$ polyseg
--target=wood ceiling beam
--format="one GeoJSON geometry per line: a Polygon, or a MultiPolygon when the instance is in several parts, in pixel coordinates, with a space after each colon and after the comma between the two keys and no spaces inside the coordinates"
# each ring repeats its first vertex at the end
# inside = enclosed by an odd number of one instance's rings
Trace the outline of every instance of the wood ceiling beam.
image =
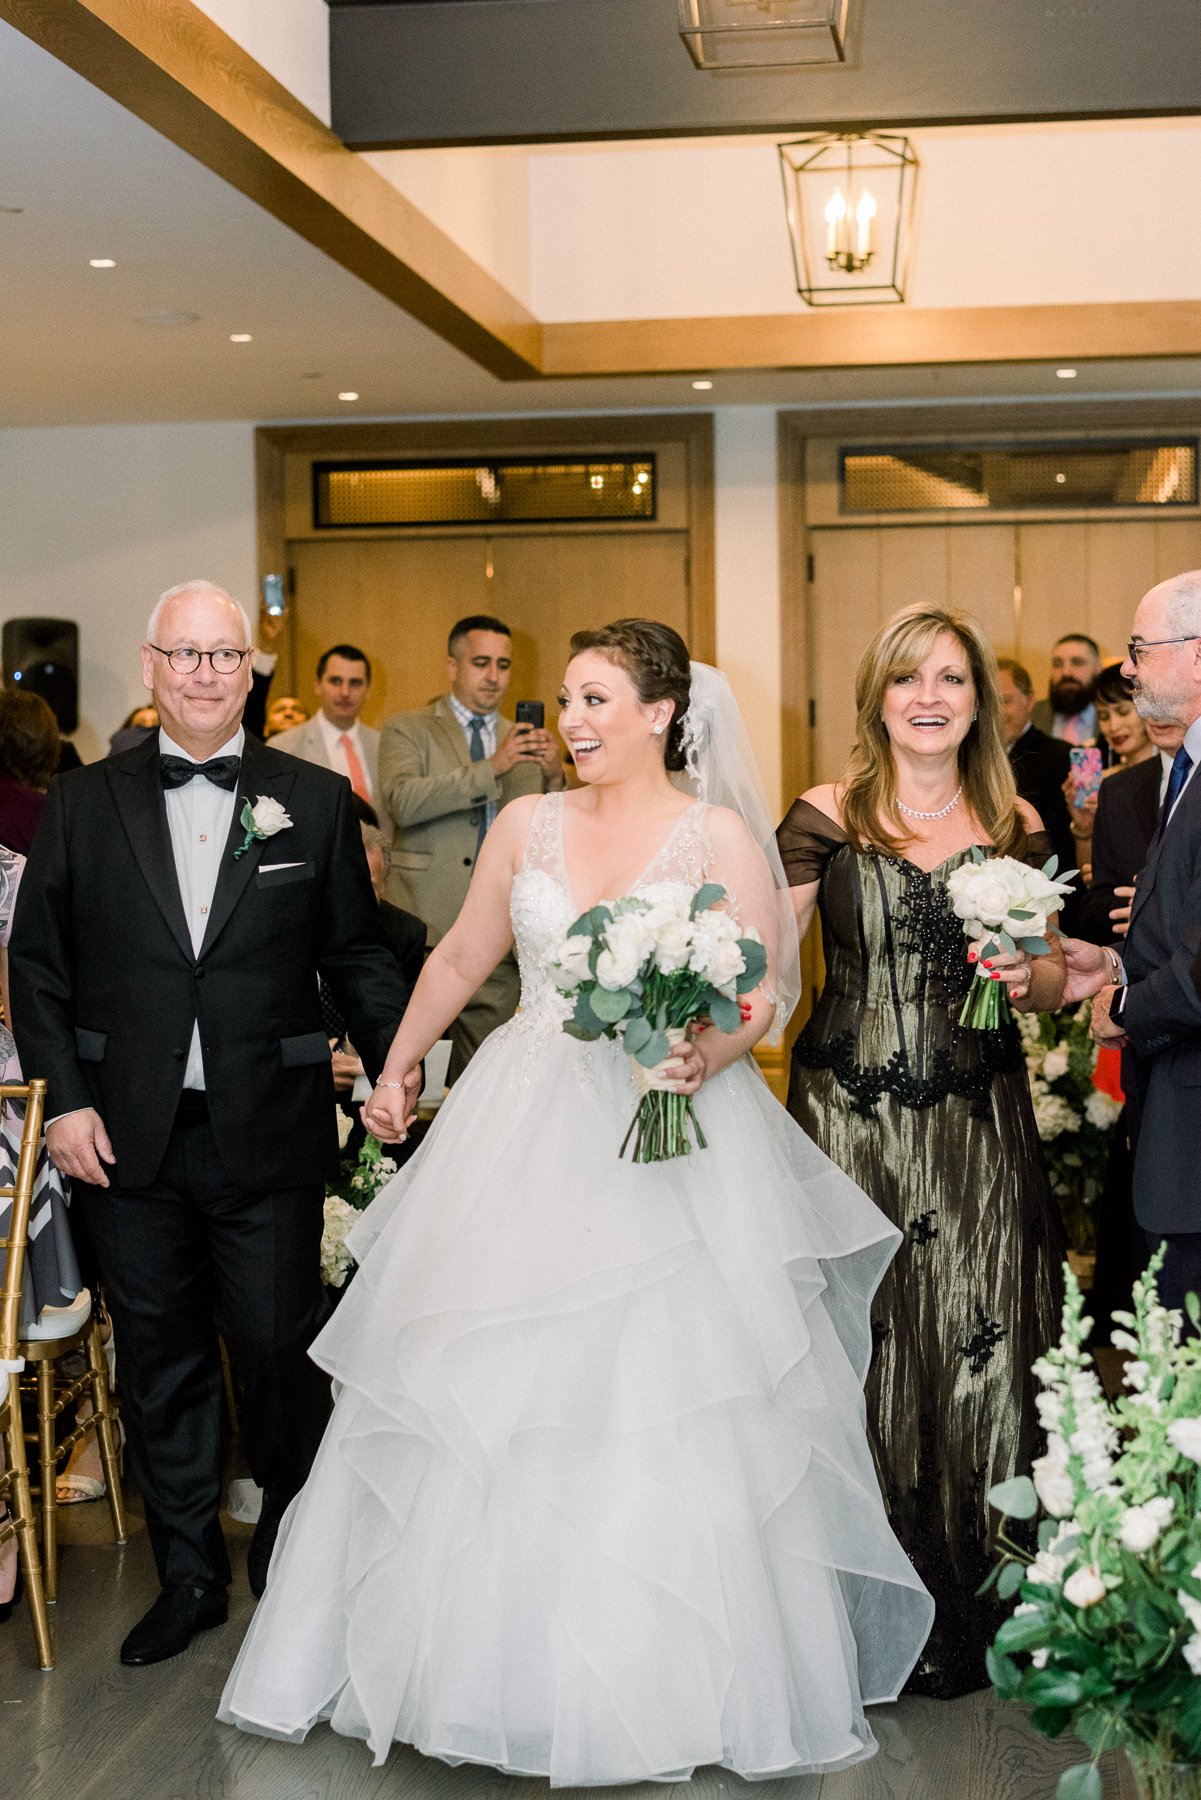
{"type": "Polygon", "coordinates": [[[528,379],[539,371],[542,328],[521,303],[304,106],[189,0],[0,0],[0,16],[314,246],[502,380],[528,379]]]}
{"type": "Polygon", "coordinates": [[[1105,359],[1194,357],[1201,355],[1201,302],[1166,302],[930,309],[889,306],[831,309],[786,315],[556,323],[543,325],[542,375],[549,377],[686,374],[731,370],[1086,361],[1105,359]]]}

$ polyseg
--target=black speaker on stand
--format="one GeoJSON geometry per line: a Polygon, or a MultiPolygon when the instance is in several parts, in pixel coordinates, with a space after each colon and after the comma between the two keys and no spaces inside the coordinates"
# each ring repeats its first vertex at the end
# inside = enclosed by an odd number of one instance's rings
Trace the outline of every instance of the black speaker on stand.
{"type": "Polygon", "coordinates": [[[4,623],[0,648],[5,686],[38,694],[50,705],[63,735],[71,735],[79,724],[79,627],[74,621],[40,617],[9,619],[4,623]]]}

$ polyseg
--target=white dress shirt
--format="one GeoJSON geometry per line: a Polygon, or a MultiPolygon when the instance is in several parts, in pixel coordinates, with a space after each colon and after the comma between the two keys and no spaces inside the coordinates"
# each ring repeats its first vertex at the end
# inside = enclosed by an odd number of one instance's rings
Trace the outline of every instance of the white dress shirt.
{"type": "MultiPolygon", "coordinates": [[[[239,790],[228,791],[199,776],[185,784],[165,791],[164,799],[179,888],[194,952],[198,954],[207,928],[209,914],[235,811],[240,805],[239,790]]],[[[183,1088],[203,1091],[205,1082],[198,1021],[193,1029],[183,1080],[183,1088]]],[[[213,755],[218,757],[242,755],[246,733],[240,726],[234,736],[213,755]]],[[[160,754],[174,755],[191,762],[201,761],[182,749],[160,728],[160,754]]]]}
{"type": "Polygon", "coordinates": [[[353,787],[353,779],[341,739],[344,735],[348,737],[358,758],[371,801],[376,797],[358,719],[344,732],[342,728],[330,722],[323,711],[317,714],[316,722],[321,731],[330,767],[350,780],[353,787]]]}

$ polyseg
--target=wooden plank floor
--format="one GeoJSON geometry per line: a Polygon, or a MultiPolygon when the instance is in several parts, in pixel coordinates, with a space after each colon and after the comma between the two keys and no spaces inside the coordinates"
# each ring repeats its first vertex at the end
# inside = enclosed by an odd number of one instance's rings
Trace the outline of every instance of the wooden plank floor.
{"type": "MultiPolygon", "coordinates": [[[[27,1610],[22,1607],[0,1631],[0,1794],[30,1800],[370,1800],[403,1794],[407,1800],[548,1800],[547,1783],[507,1778],[482,1768],[451,1768],[397,1745],[383,1768],[374,1769],[364,1746],[319,1727],[301,1747],[253,1737],[217,1724],[214,1715],[220,1692],[254,1606],[243,1573],[249,1528],[227,1524],[235,1570],[229,1623],[199,1636],[182,1657],[146,1670],[122,1669],[117,1653],[123,1634],[154,1597],[157,1583],[136,1496],[130,1495],[131,1542],[123,1552],[111,1545],[103,1502],[63,1510],[59,1602],[52,1610],[59,1667],[43,1674],[34,1666],[27,1610]]],[[[1073,1743],[1049,1744],[1032,1732],[1019,1711],[983,1692],[949,1704],[910,1698],[870,1714],[881,1747],[874,1760],[838,1774],[751,1785],[719,1769],[704,1770],[674,1790],[676,1800],[886,1800],[1053,1800],[1058,1773],[1080,1755],[1073,1743]]],[[[1104,1800],[1135,1800],[1128,1772],[1106,1758],[1104,1800]]],[[[662,1784],[626,1789],[622,1800],[667,1800],[662,1784]]]]}

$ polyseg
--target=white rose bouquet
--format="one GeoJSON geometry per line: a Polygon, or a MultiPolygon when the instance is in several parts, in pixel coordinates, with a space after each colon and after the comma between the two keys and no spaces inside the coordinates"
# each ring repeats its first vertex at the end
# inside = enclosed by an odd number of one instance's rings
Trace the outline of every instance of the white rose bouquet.
{"type": "MultiPolygon", "coordinates": [[[[325,1285],[341,1289],[357,1265],[347,1240],[357,1221],[359,1213],[367,1208],[378,1192],[397,1171],[396,1161],[384,1154],[381,1142],[368,1134],[355,1158],[343,1158],[337,1182],[328,1186],[324,1203],[324,1225],[320,1253],[321,1279],[325,1285]]],[[[344,1148],[354,1121],[345,1115],[340,1115],[339,1133],[340,1147],[344,1148]]]]}
{"type": "MultiPolygon", "coordinates": [[[[981,848],[973,846],[971,860],[960,865],[947,879],[946,886],[954,913],[960,918],[969,941],[969,961],[978,962],[1003,950],[1013,956],[1019,949],[1034,958],[1049,953],[1050,915],[1061,908],[1064,897],[1072,891],[1074,870],[1056,878],[1057,857],[1052,856],[1040,871],[1013,857],[987,857],[981,848]]],[[[976,1029],[994,1029],[1011,1015],[1004,985],[978,966],[958,1023],[976,1029]]]]}
{"type": "MultiPolygon", "coordinates": [[[[1009,1519],[1032,1520],[1042,1507],[1036,1555],[999,1532],[1004,1559],[990,1578],[1003,1598],[1020,1597],[1013,1615],[1003,1623],[988,1654],[988,1672],[999,1694],[1032,1707],[1031,1723],[1050,1738],[1072,1726],[1094,1757],[1059,1778],[1058,1800],[1102,1800],[1102,1777],[1095,1760],[1106,1750],[1124,1746],[1136,1766],[1144,1795],[1183,1794],[1171,1781],[1171,1764],[1201,1765],[1201,1355],[1201,1338],[1182,1342],[1182,1316],[1161,1306],[1155,1289],[1163,1248],[1134,1288],[1134,1313],[1116,1312],[1112,1343],[1128,1354],[1122,1395],[1106,1401],[1086,1346],[1091,1327],[1077,1283],[1069,1272],[1061,1343],[1033,1366],[1042,1388],[1037,1403],[1048,1446],[1031,1473],[991,1489],[990,1503],[1009,1519]]],[[[1190,1318],[1201,1319],[1196,1298],[1189,1296],[1190,1318]]]]}
{"type": "Polygon", "coordinates": [[[709,882],[689,898],[671,890],[602,903],[577,919],[546,955],[546,965],[559,990],[574,998],[574,1009],[563,1030],[584,1042],[606,1037],[621,1041],[630,1059],[639,1098],[635,1116],[619,1154],[623,1154],[634,1136],[634,1162],[658,1161],[690,1153],[689,1123],[700,1149],[707,1148],[690,1096],[667,1091],[661,1066],[694,1022],[703,1020],[729,1033],[738,1029],[743,1019],[738,997],[760,985],[766,972],[766,951],[755,929],[741,930],[733,915],[719,908],[726,895],[724,887],[709,882]]]}

